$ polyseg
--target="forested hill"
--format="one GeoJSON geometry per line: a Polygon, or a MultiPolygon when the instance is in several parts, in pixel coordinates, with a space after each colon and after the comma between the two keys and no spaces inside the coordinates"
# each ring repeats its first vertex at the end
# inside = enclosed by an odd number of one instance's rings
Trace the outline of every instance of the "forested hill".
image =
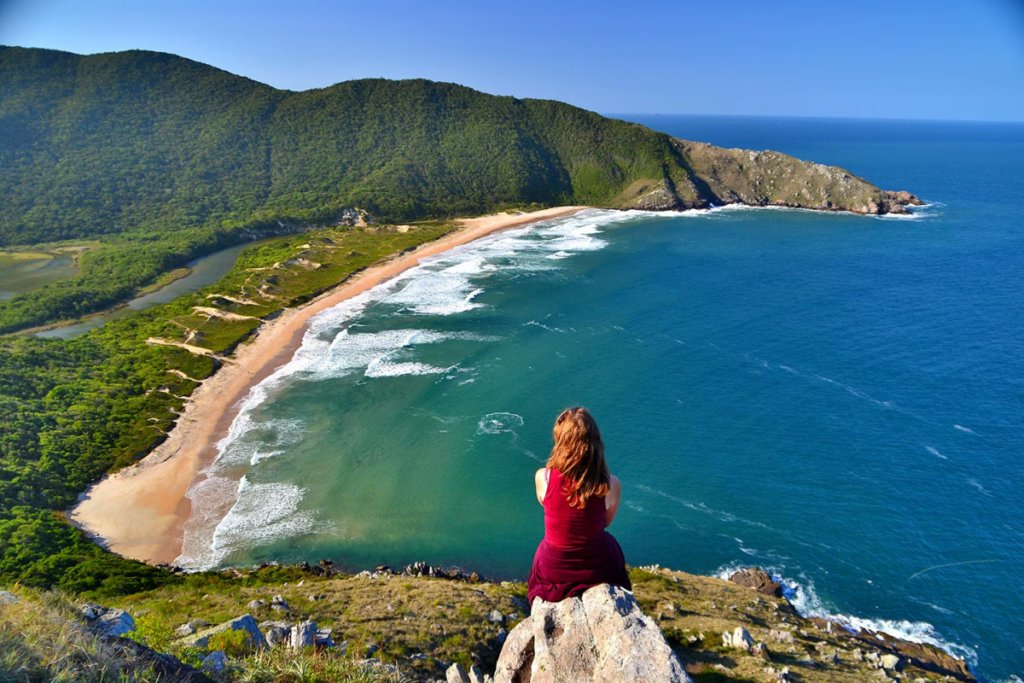
{"type": "Polygon", "coordinates": [[[903,209],[880,189],[842,170],[802,162],[783,155],[736,156],[745,153],[679,141],[639,125],[611,119],[563,103],[488,95],[462,86],[419,80],[359,80],[304,92],[283,91],[171,54],[133,51],[85,56],[50,50],[0,47],[0,246],[98,237],[109,247],[86,254],[79,277],[0,305],[0,332],[88,313],[123,299],[189,259],[239,239],[244,228],[331,222],[344,207],[358,207],[384,219],[401,220],[479,213],[507,207],[568,204],[667,209],[740,201],[876,213],[903,209]]]}
{"type": "Polygon", "coordinates": [[[638,125],[609,119],[562,103],[491,96],[461,86],[427,81],[360,80],[302,93],[282,91],[174,55],[136,51],[84,56],[48,50],[1,48],[0,57],[0,161],[3,177],[0,235],[4,245],[140,230],[171,230],[229,218],[244,220],[259,216],[320,216],[340,207],[358,206],[385,218],[402,219],[486,211],[502,205],[575,203],[626,204],[630,198],[627,189],[636,180],[660,180],[667,174],[684,181],[688,173],[668,137],[638,125]]]}

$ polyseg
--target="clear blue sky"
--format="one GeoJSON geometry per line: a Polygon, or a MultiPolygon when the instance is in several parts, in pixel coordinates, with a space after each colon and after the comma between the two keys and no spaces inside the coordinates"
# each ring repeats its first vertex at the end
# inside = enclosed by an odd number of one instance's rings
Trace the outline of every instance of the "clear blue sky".
{"type": "Polygon", "coordinates": [[[340,2],[237,0],[0,0],[0,44],[53,48],[85,53],[141,48],[177,53],[278,87],[299,90],[362,77],[424,78],[456,82],[496,94],[558,99],[604,113],[749,114],[1024,121],[1024,0],[691,0],[607,1],[518,0],[501,2],[436,0],[340,2]]]}

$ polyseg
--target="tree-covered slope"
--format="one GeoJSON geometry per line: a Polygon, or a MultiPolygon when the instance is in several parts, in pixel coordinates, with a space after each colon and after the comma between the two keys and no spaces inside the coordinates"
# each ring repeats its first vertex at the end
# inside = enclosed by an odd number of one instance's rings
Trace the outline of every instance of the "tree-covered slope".
{"type": "Polygon", "coordinates": [[[86,56],[36,49],[0,48],[0,168],[3,202],[0,208],[0,245],[31,243],[147,229],[175,230],[225,218],[248,219],[262,210],[286,216],[356,204],[384,217],[405,219],[486,210],[507,204],[581,202],[608,204],[633,180],[661,178],[666,167],[679,172],[668,137],[634,124],[608,119],[564,104],[491,96],[461,86],[425,81],[363,80],[303,93],[280,91],[196,62],[165,54],[136,51],[86,56]]]}
{"type": "Polygon", "coordinates": [[[345,207],[358,207],[384,219],[403,220],[484,212],[510,206],[572,204],[675,210],[729,202],[794,205],[869,213],[903,209],[877,187],[838,168],[807,183],[806,163],[781,155],[736,165],[733,150],[687,144],[639,125],[611,119],[559,102],[492,96],[458,85],[419,80],[359,80],[307,92],[282,91],[172,54],[135,51],[84,56],[48,50],[0,47],[0,247],[98,236],[103,246],[83,256],[80,276],[0,305],[0,333],[88,313],[122,300],[193,257],[242,238],[244,229],[331,222],[345,207]],[[800,170],[800,183],[784,193],[758,181],[781,164],[800,170]]]}

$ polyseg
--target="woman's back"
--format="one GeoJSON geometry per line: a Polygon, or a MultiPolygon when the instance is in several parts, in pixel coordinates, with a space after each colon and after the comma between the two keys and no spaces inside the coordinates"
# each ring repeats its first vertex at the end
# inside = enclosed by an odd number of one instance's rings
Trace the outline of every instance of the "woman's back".
{"type": "Polygon", "coordinates": [[[548,469],[548,482],[544,500],[545,520],[545,537],[548,543],[556,548],[569,549],[585,548],[596,543],[603,543],[606,515],[605,496],[592,496],[582,509],[571,506],[567,498],[562,475],[557,469],[548,469]]]}
{"type": "Polygon", "coordinates": [[[604,459],[604,445],[594,419],[584,408],[570,408],[558,416],[553,431],[555,445],[546,467],[535,473],[536,498],[544,507],[545,535],[535,554],[528,586],[528,594],[531,605],[536,598],[556,602],[580,594],[589,588],[604,583],[631,588],[622,551],[618,543],[605,529],[614,519],[621,494],[621,483],[609,471],[604,459]]]}

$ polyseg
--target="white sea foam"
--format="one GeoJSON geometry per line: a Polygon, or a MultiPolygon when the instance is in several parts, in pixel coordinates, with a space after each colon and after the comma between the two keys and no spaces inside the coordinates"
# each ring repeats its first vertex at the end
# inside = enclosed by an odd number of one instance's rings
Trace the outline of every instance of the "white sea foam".
{"type": "Polygon", "coordinates": [[[387,377],[393,377],[409,375],[418,375],[441,374],[445,373],[450,368],[441,368],[418,362],[391,362],[384,360],[377,360],[370,364],[365,372],[365,376],[374,378],[387,377]]]}
{"type": "Polygon", "coordinates": [[[971,434],[977,434],[973,430],[958,424],[954,424],[953,426],[956,430],[971,434]]]}
{"type": "MultiPolygon", "coordinates": [[[[853,632],[862,631],[875,634],[882,634],[910,642],[933,645],[952,655],[967,661],[972,666],[976,665],[976,654],[974,650],[964,645],[947,641],[940,637],[932,624],[922,621],[879,619],[870,619],[838,613],[825,604],[816,592],[813,580],[805,576],[798,581],[785,576],[781,568],[765,565],[765,570],[782,585],[784,595],[802,617],[819,618],[834,622],[853,632]]],[[[713,575],[726,581],[735,572],[750,565],[741,561],[724,565],[713,575]]]]}
{"type": "Polygon", "coordinates": [[[944,460],[948,460],[948,457],[939,452],[937,449],[931,446],[925,446],[925,449],[930,453],[944,460]]]}
{"type": "Polygon", "coordinates": [[[483,416],[478,423],[478,427],[477,434],[482,435],[483,434],[494,435],[504,433],[509,433],[516,434],[516,429],[523,426],[524,422],[522,417],[515,413],[501,412],[496,412],[483,416]]]}
{"type": "MultiPolygon", "coordinates": [[[[500,269],[525,272],[551,270],[554,261],[571,257],[576,253],[604,248],[606,242],[598,237],[602,227],[648,213],[587,210],[568,217],[499,233],[424,259],[396,277],[312,317],[299,348],[291,360],[253,388],[243,400],[227,435],[217,445],[218,457],[187,494],[194,512],[186,524],[183,551],[177,563],[190,569],[208,569],[224,561],[231,553],[280,538],[308,533],[318,525],[312,512],[297,513],[303,489],[284,483],[253,484],[245,477],[238,481],[242,470],[258,467],[269,458],[279,456],[302,437],[302,424],[260,419],[257,409],[275,394],[293,383],[359,375],[366,380],[433,374],[456,377],[457,360],[445,368],[416,359],[416,346],[454,340],[490,342],[498,339],[465,332],[439,332],[421,327],[424,317],[457,315],[482,307],[475,299],[484,293],[487,279],[500,269]],[[368,307],[380,304],[394,316],[417,316],[417,327],[363,332],[356,323],[368,307]]],[[[496,412],[480,420],[479,431],[484,434],[513,433],[522,423],[521,416],[496,412]]],[[[474,380],[469,377],[459,382],[462,386],[474,380]]]]}

